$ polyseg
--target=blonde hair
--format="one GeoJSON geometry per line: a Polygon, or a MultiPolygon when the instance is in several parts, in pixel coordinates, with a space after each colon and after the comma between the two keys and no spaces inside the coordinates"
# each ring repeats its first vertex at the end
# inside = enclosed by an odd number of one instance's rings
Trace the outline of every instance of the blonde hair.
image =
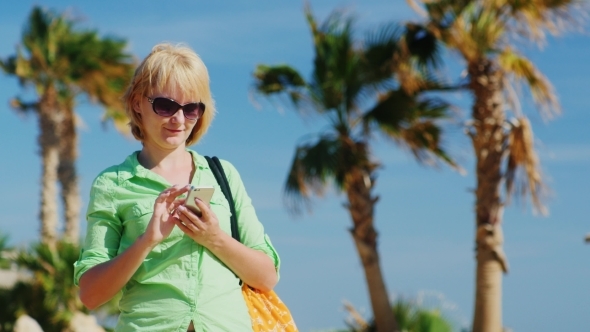
{"type": "Polygon", "coordinates": [[[129,124],[133,135],[138,140],[143,141],[145,136],[140,113],[134,111],[135,106],[140,98],[144,98],[151,95],[156,90],[160,90],[167,86],[172,89],[172,94],[180,93],[185,95],[198,97],[201,102],[205,104],[205,111],[203,115],[198,121],[186,141],[187,146],[196,143],[207,131],[216,113],[215,105],[210,90],[208,70],[198,55],[190,48],[182,44],[173,45],[168,43],[162,43],[154,46],[149,54],[136,69],[131,83],[123,97],[126,113],[130,120],[129,124]]]}

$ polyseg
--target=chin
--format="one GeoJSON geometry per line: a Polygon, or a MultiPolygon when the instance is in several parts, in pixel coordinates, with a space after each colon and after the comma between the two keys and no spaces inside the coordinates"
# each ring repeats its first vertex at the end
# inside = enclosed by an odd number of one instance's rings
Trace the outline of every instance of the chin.
{"type": "Polygon", "coordinates": [[[163,143],[171,148],[176,148],[181,146],[185,146],[186,138],[180,138],[182,137],[175,138],[177,137],[172,138],[168,137],[170,138],[166,138],[163,143]]]}
{"type": "Polygon", "coordinates": [[[171,143],[169,143],[170,146],[174,148],[183,147],[187,146],[186,145],[184,139],[183,141],[179,141],[171,143]]]}

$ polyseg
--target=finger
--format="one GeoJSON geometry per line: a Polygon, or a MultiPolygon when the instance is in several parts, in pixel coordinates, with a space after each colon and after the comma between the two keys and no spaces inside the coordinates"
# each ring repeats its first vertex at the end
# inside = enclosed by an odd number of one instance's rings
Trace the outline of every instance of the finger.
{"type": "Polygon", "coordinates": [[[163,191],[168,193],[167,199],[168,198],[170,202],[179,198],[177,197],[185,193],[190,189],[190,185],[179,186],[181,185],[176,185],[165,189],[167,190],[163,191]]]}
{"type": "Polygon", "coordinates": [[[180,219],[176,218],[174,218],[174,222],[179,228],[182,231],[186,234],[190,234],[195,233],[189,229],[180,219]]]}
{"type": "Polygon", "coordinates": [[[183,205],[184,201],[184,199],[178,199],[172,202],[171,202],[168,208],[171,215],[176,214],[176,212],[179,206],[183,205]]]}
{"type": "Polygon", "coordinates": [[[203,201],[198,198],[195,198],[195,201],[197,205],[201,211],[201,215],[200,218],[204,220],[208,220],[210,217],[211,212],[209,204],[204,203],[203,201]]]}
{"type": "Polygon", "coordinates": [[[156,201],[162,203],[160,202],[165,202],[168,197],[170,196],[170,192],[168,190],[164,190],[166,191],[161,192],[156,199],[156,201]]]}
{"type": "Polygon", "coordinates": [[[184,215],[181,215],[179,219],[178,217],[177,220],[188,230],[186,231],[192,234],[202,231],[194,222],[192,219],[184,215]]]}
{"type": "Polygon", "coordinates": [[[187,185],[184,186],[174,185],[163,190],[159,195],[162,196],[169,196],[171,195],[175,197],[176,196],[184,192],[188,191],[189,188],[191,188],[187,185]]]}
{"type": "Polygon", "coordinates": [[[168,190],[176,196],[186,192],[190,189],[191,185],[175,185],[166,189],[167,190],[168,190]]]}
{"type": "Polygon", "coordinates": [[[203,230],[204,228],[204,224],[199,216],[188,208],[184,206],[179,206],[178,209],[181,219],[184,223],[188,225],[191,224],[195,226],[198,230],[203,230]]]}
{"type": "Polygon", "coordinates": [[[176,184],[174,185],[173,185],[165,189],[166,190],[183,190],[181,189],[191,186],[189,185],[182,185],[176,184]]]}

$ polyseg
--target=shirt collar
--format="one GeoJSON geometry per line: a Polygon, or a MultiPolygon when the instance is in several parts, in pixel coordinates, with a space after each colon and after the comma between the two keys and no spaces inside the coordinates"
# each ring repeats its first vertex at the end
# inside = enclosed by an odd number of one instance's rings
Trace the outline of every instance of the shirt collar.
{"type": "MultiPolygon", "coordinates": [[[[120,165],[119,170],[119,179],[120,183],[121,183],[131,178],[136,176],[141,177],[151,177],[156,175],[148,170],[139,163],[138,158],[140,151],[138,150],[129,155],[124,162],[120,165]]],[[[193,162],[197,169],[209,169],[208,163],[204,157],[200,155],[195,151],[191,149],[187,148],[186,150],[192,155],[193,162]]]]}

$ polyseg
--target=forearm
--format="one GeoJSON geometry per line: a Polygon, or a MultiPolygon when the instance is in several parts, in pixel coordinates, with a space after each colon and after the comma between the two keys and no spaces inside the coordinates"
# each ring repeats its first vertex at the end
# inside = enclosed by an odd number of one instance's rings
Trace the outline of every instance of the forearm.
{"type": "Polygon", "coordinates": [[[108,261],[95,266],[83,274],[80,279],[80,298],[82,302],[88,309],[92,310],[107,302],[115,296],[124,286],[128,282],[147,256],[153,247],[142,235],[126,250],[122,253],[114,258],[108,261]]]}
{"type": "Polygon", "coordinates": [[[272,259],[263,252],[249,248],[225,233],[218,239],[206,247],[226,265],[241,279],[247,284],[262,291],[271,291],[279,280],[272,259]]]}

